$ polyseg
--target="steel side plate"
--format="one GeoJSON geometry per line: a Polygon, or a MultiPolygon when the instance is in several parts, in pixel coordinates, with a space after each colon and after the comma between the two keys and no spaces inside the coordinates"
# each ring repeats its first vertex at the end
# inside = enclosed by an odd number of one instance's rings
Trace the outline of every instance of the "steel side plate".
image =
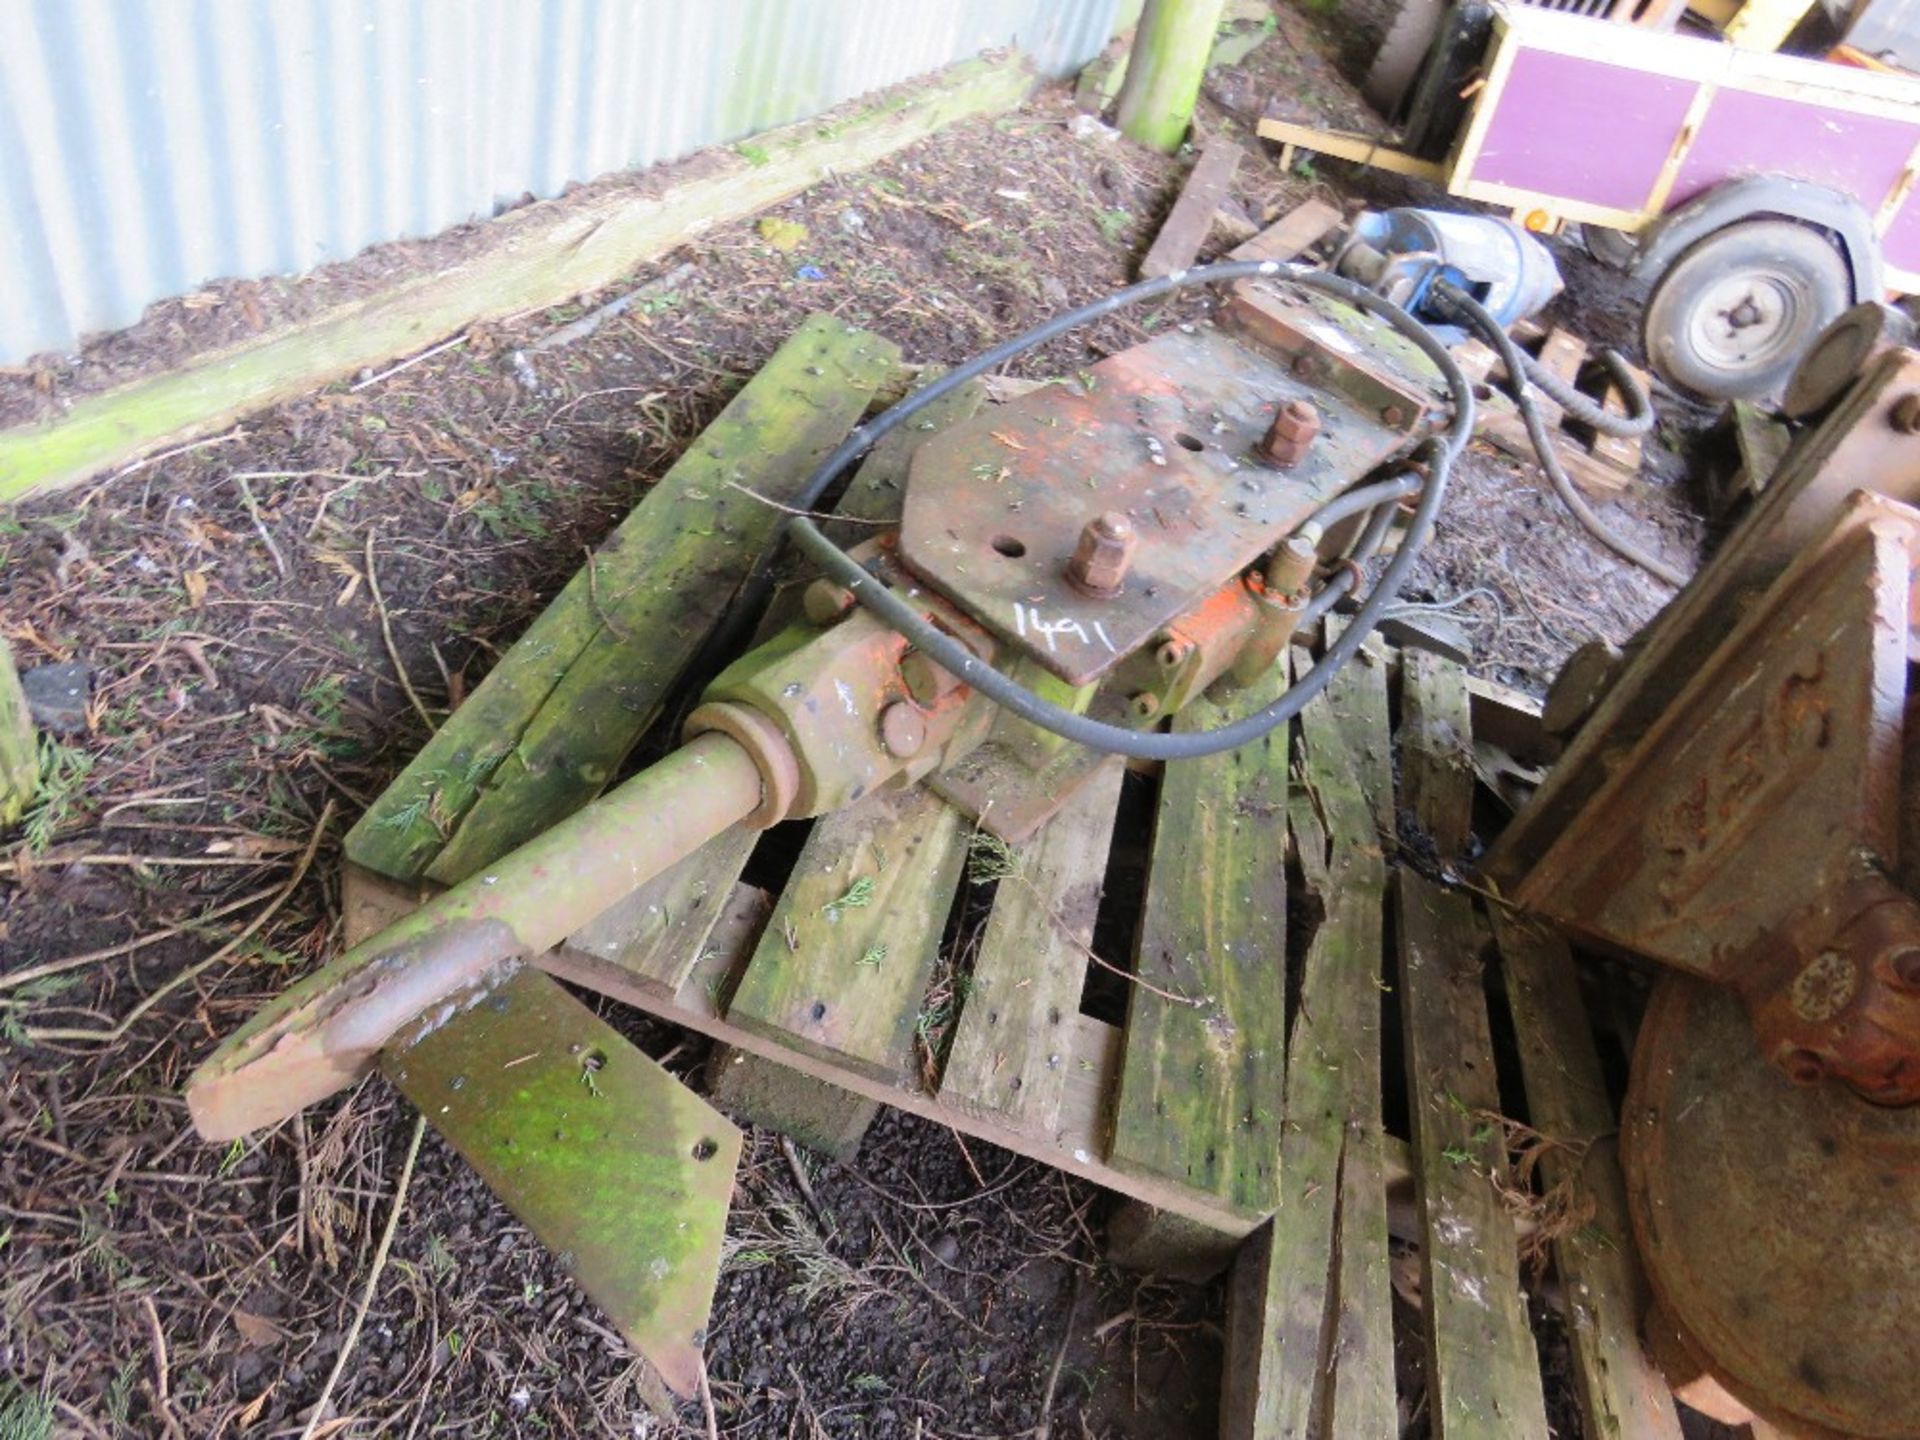
{"type": "Polygon", "coordinates": [[[695,1394],[742,1136],[733,1125],[541,972],[523,967],[466,1010],[427,1019],[382,1052],[382,1069],[562,1263],[676,1393],[695,1394]]]}

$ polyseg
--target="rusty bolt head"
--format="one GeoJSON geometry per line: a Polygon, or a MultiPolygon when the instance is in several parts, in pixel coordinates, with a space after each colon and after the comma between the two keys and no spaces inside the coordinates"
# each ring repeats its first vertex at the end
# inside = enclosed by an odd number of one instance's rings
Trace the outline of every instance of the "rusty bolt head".
{"type": "Polygon", "coordinates": [[[901,759],[908,759],[919,753],[928,738],[925,718],[918,708],[910,702],[901,701],[888,706],[881,716],[881,738],[889,754],[901,759]]]}
{"type": "Polygon", "coordinates": [[[1920,394],[1910,393],[1901,397],[1895,404],[1890,412],[1889,418],[1892,428],[1899,433],[1909,435],[1920,434],[1920,394]]]}
{"type": "Polygon", "coordinates": [[[825,626],[833,623],[849,613],[856,603],[851,589],[825,578],[819,578],[808,585],[803,595],[803,606],[808,619],[815,624],[825,626]]]}
{"type": "Polygon", "coordinates": [[[1305,351],[1295,356],[1291,363],[1291,371],[1296,377],[1306,380],[1313,380],[1320,376],[1324,368],[1323,363],[1319,356],[1310,351],[1305,351]]]}
{"type": "Polygon", "coordinates": [[[1381,409],[1380,416],[1383,423],[1390,427],[1397,428],[1405,423],[1406,415],[1402,407],[1390,404],[1381,409]]]}
{"type": "Polygon", "coordinates": [[[1297,464],[1307,451],[1320,431],[1320,414],[1312,404],[1303,400],[1295,400],[1281,407],[1258,448],[1258,453],[1276,467],[1287,468],[1297,464]]]}
{"type": "Polygon", "coordinates": [[[1172,636],[1161,643],[1156,652],[1156,660],[1163,669],[1174,670],[1183,665],[1194,649],[1192,642],[1179,636],[1172,636]]]}
{"type": "Polygon", "coordinates": [[[1133,716],[1143,720],[1152,718],[1160,712],[1162,702],[1159,696],[1150,692],[1141,692],[1132,696],[1129,701],[1129,709],[1133,716]]]}
{"type": "Polygon", "coordinates": [[[1120,592],[1137,545],[1137,534],[1131,521],[1120,511],[1105,511],[1086,523],[1066,571],[1069,582],[1077,589],[1091,596],[1109,598],[1120,592]]]}
{"type": "Polygon", "coordinates": [[[1920,949],[1909,947],[1897,948],[1882,957],[1881,966],[1888,982],[1898,989],[1911,992],[1920,992],[1920,949]]]}
{"type": "Polygon", "coordinates": [[[1828,1067],[1824,1059],[1812,1050],[1802,1048],[1789,1051],[1777,1061],[1780,1068],[1794,1084],[1807,1087],[1819,1084],[1826,1076],[1828,1067]]]}
{"type": "Polygon", "coordinates": [[[912,651],[902,659],[901,668],[903,680],[913,700],[921,707],[932,708],[964,683],[921,651],[912,651]]]}

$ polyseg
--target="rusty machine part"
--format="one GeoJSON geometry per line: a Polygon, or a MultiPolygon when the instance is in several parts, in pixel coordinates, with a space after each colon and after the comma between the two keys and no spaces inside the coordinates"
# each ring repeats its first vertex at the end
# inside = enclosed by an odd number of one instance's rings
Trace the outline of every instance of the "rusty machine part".
{"type": "MultiPolygon", "coordinates": [[[[295,985],[221,1045],[188,1080],[189,1111],[203,1136],[224,1140],[282,1119],[382,1063],[415,1100],[464,1117],[465,1150],[484,1171],[511,1177],[538,1139],[498,1125],[460,1089],[458,1034],[499,1035],[553,1000],[517,979],[520,966],[719,833],[839,810],[881,789],[926,782],[993,832],[1018,839],[1046,820],[1111,753],[1174,759],[1234,748],[1289,720],[1358,648],[1418,555],[1473,422],[1473,391],[1442,345],[1417,321],[1347,279],[1251,261],[1160,278],[1068,315],[955,369],[854,434],[822,463],[795,503],[805,513],[875,441],[948,392],[1030,347],[1124,304],[1219,280],[1287,280],[1290,290],[1240,290],[1217,327],[1182,327],[927,440],[911,456],[901,528],[844,553],[803,517],[787,533],[823,573],[804,590],[799,621],[718,673],[687,720],[683,748],[295,985]],[[1218,697],[1270,671],[1296,628],[1330,607],[1402,519],[1408,532],[1351,624],[1281,699],[1210,732],[1162,733],[1159,723],[1211,686],[1218,697]],[[1362,346],[1388,326],[1401,333],[1400,358],[1363,359],[1362,346]],[[1339,572],[1316,591],[1310,581],[1325,548],[1339,572]]],[[[670,1302],[625,1328],[677,1385],[693,1372],[704,1314],[679,1278],[670,1302]]],[[[678,1191],[701,1234],[674,1241],[685,1275],[712,1277],[720,1239],[710,1169],[678,1191]]],[[[563,1195],[535,1196],[555,1233],[568,1233],[563,1195]]],[[[617,1138],[638,1154],[657,1138],[643,1128],[617,1138]]],[[[627,1094],[649,1094],[658,1077],[629,1076],[627,1094]]],[[[723,1152],[703,1138],[695,1162],[723,1152]]],[[[748,593],[771,573],[766,556],[748,593]]]]}
{"type": "Polygon", "coordinates": [[[1905,1277],[1920,1209],[1920,696],[1910,685],[1920,602],[1920,430],[1920,353],[1901,344],[1905,319],[1860,306],[1815,347],[1794,387],[1810,417],[1751,512],[1679,597],[1623,651],[1575,656],[1548,706],[1568,749],[1490,855],[1487,869],[1512,900],[1596,946],[1653,958],[1677,972],[1660,977],[1637,1039],[1620,1140],[1637,1240],[1656,1302],[1646,1321],[1649,1346],[1684,1402],[1732,1424],[1756,1417],[1799,1440],[1918,1440],[1920,1311],[1905,1277]],[[1834,356],[1860,355],[1847,384],[1835,381],[1834,356]]]}

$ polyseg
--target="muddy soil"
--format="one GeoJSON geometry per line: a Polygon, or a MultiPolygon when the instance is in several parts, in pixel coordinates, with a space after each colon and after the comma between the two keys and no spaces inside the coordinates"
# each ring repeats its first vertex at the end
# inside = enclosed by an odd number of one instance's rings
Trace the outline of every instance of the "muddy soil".
{"type": "MultiPolygon", "coordinates": [[[[255,416],[228,437],[0,515],[0,622],[21,666],[77,659],[94,677],[85,733],[48,742],[45,798],[0,844],[0,1246],[0,1421],[42,1414],[75,1435],[294,1435],[321,1392],[361,1298],[412,1126],[411,1111],[377,1079],[270,1132],[218,1150],[191,1136],[178,1086],[213,1040],[338,946],[338,842],[351,822],[607,533],[808,311],[828,311],[894,339],[914,361],[947,364],[1126,282],[1174,198],[1185,166],[1079,124],[1069,94],[1054,87],[1012,115],[955,126],[869,172],[837,176],[766,216],[722,226],[602,295],[466,335],[465,344],[371,384],[344,383],[255,416]],[[538,353],[532,344],[619,292],[680,273],[584,341],[538,353]],[[791,251],[769,244],[762,217],[805,228],[791,251]]],[[[1106,1199],[1086,1185],[924,1122],[888,1114],[850,1165],[810,1163],[811,1206],[778,1142],[756,1135],[744,1166],[709,1354],[720,1433],[736,1437],[847,1436],[1200,1436],[1213,1433],[1222,1291],[1123,1276],[1100,1259],[1106,1199]]],[[[389,1261],[328,1411],[354,1423],[321,1434],[704,1435],[698,1406],[673,1410],[548,1257],[429,1130],[389,1261]]],[[[1578,642],[1632,633],[1664,594],[1579,533],[1528,469],[1474,449],[1410,600],[1443,608],[1473,634],[1477,666],[1536,691],[1578,642]]],[[[0,379],[0,420],[21,417],[462,253],[467,234],[384,248],[307,281],[229,284],[155,308],[139,327],[0,379]]],[[[1276,97],[1349,97],[1329,42],[1292,9],[1248,62],[1211,76],[1196,136],[1247,130],[1276,97]]],[[[1015,374],[1058,375],[1208,310],[1198,298],[1111,319],[1022,359],[1015,374]]],[[[1668,460],[1609,513],[1684,560],[1702,533],[1668,460]]],[[[1284,173],[1252,144],[1234,198],[1258,222],[1314,194],[1363,198],[1347,172],[1284,173]]],[[[603,1003],[601,1010],[679,1073],[696,1074],[706,1045],[603,1003]]],[[[1573,265],[1565,322],[1598,336],[1618,297],[1573,265]]]]}

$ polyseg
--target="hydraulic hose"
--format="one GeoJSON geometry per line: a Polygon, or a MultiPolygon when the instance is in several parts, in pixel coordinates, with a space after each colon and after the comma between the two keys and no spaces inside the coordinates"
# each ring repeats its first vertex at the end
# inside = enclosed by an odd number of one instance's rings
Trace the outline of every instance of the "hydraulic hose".
{"type": "Polygon", "coordinates": [[[1583,528],[1603,545],[1676,589],[1685,585],[1688,576],[1653,553],[1608,527],[1574,486],[1558,458],[1557,451],[1527,388],[1525,358],[1497,320],[1477,302],[1456,286],[1442,282],[1433,288],[1438,300],[1481,334],[1499,355],[1506,369],[1508,385],[1538,459],[1560,500],[1583,528]]]}
{"type": "Polygon", "coordinates": [[[1185,288],[1256,277],[1278,277],[1301,288],[1318,290],[1383,318],[1433,361],[1449,391],[1454,411],[1447,429],[1425,445],[1429,473],[1403,543],[1349,625],[1314,666],[1270,706],[1207,731],[1160,733],[1104,723],[1054,705],[980,660],[842,551],[807,517],[788,520],[790,538],[831,578],[848,588],[858,601],[948,672],[1031,724],[1098,751],[1151,760],[1187,759],[1223,752],[1260,739],[1298,714],[1358,650],[1400,588],[1427,539],[1445,493],[1452,463],[1473,432],[1473,389],[1444,345],[1426,326],[1386,299],[1339,275],[1268,261],[1223,263],[1142,282],[1060,316],[955,368],[854,433],[823,461],[795,501],[797,509],[811,509],[839,475],[877,441],[927,405],[970,380],[1071,329],[1122,308],[1185,288]]]}
{"type": "Polygon", "coordinates": [[[1651,432],[1656,419],[1650,396],[1618,353],[1611,349],[1601,351],[1601,360],[1624,398],[1629,413],[1623,416],[1607,411],[1543,365],[1536,359],[1515,347],[1528,378],[1574,418],[1601,433],[1622,438],[1635,438],[1651,432]]]}

